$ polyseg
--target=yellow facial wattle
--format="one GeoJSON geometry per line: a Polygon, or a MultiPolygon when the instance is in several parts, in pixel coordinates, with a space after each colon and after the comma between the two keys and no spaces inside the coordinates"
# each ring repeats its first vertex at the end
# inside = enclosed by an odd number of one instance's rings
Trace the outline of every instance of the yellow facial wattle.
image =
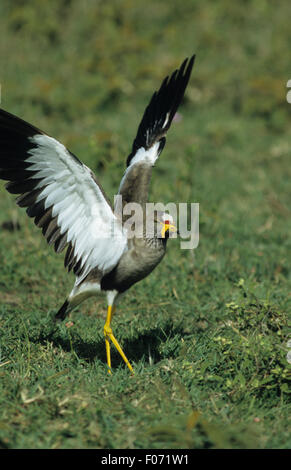
{"type": "Polygon", "coordinates": [[[172,232],[177,232],[177,228],[172,224],[168,222],[165,222],[161,225],[163,225],[161,232],[161,237],[164,238],[166,237],[166,233],[167,231],[172,232]]]}

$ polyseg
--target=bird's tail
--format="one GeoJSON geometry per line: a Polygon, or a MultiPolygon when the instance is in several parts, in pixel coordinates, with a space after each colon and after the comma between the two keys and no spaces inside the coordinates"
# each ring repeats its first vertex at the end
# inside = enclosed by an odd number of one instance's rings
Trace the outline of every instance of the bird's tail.
{"type": "Polygon", "coordinates": [[[67,300],[66,300],[59,310],[55,316],[55,321],[63,321],[66,317],[70,311],[71,310],[69,301],[67,300]]]}
{"type": "Polygon", "coordinates": [[[100,292],[100,284],[96,282],[92,284],[86,285],[88,284],[79,284],[75,285],[68,297],[55,316],[55,321],[63,321],[69,313],[73,310],[82,302],[88,298],[100,292]]]}

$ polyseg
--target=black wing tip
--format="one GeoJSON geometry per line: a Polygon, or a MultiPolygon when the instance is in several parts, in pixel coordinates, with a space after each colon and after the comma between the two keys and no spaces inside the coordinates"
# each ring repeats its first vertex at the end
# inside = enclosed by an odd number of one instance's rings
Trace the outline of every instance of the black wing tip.
{"type": "MultiPolygon", "coordinates": [[[[174,92],[181,87],[183,92],[181,98],[183,98],[184,93],[189,81],[194,64],[196,56],[194,53],[190,58],[188,57],[184,59],[179,68],[178,68],[171,74],[166,76],[161,85],[158,91],[155,92],[152,98],[153,100],[154,96],[157,99],[167,92],[174,92]]],[[[172,96],[167,95],[161,97],[168,99],[168,105],[170,108],[171,103],[170,103],[172,96]]]]}
{"type": "Polygon", "coordinates": [[[44,134],[44,132],[33,125],[24,120],[17,116],[7,111],[0,107],[0,128],[1,132],[7,132],[7,130],[14,131],[19,134],[26,137],[31,137],[37,134],[44,134]]]}
{"type": "Polygon", "coordinates": [[[142,147],[146,149],[150,148],[155,142],[163,137],[169,129],[173,119],[182,100],[191,75],[196,56],[194,53],[191,57],[185,58],[179,68],[175,70],[172,74],[165,77],[158,91],[154,92],[148,106],[145,110],[143,117],[139,126],[135,140],[134,140],[131,154],[127,157],[127,165],[128,167],[137,150],[142,147]],[[167,117],[167,122],[165,123],[167,117]]]}
{"type": "Polygon", "coordinates": [[[195,53],[191,56],[189,57],[191,58],[186,58],[185,60],[186,62],[189,61],[188,66],[188,67],[190,66],[192,70],[196,57],[196,54],[195,53]]]}
{"type": "Polygon", "coordinates": [[[171,118],[167,126],[167,131],[170,126],[173,118],[184,96],[185,91],[189,82],[189,81],[195,60],[196,55],[194,53],[190,58],[186,58],[182,63],[179,69],[173,73],[170,80],[173,80],[173,84],[169,91],[168,99],[170,103],[171,101],[170,107],[172,107],[171,114],[171,118]],[[173,99],[170,92],[173,92],[174,96],[173,99]]]}

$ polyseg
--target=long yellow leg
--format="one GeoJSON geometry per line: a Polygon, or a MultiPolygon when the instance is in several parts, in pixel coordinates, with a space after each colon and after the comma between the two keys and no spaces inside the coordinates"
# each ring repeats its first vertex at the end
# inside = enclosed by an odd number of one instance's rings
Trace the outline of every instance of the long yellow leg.
{"type": "Polygon", "coordinates": [[[111,359],[110,348],[110,344],[109,340],[106,335],[105,337],[106,349],[107,362],[108,366],[108,373],[111,374],[111,359]]]}
{"type": "Polygon", "coordinates": [[[133,373],[133,371],[132,367],[118,342],[114,336],[112,331],[111,324],[112,317],[115,310],[115,306],[113,306],[113,308],[110,304],[108,307],[106,321],[104,327],[104,331],[106,348],[106,352],[108,368],[108,373],[112,374],[111,373],[111,364],[110,343],[110,339],[114,345],[126,364],[132,373],[133,373]]]}

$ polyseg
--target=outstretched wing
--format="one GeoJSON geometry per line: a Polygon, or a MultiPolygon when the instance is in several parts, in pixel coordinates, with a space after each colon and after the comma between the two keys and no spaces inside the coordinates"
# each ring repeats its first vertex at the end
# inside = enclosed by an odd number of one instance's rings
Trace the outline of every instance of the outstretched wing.
{"type": "Polygon", "coordinates": [[[195,54],[189,59],[185,59],[180,68],[174,71],[172,75],[165,78],[159,90],[153,94],[150,102],[145,111],[134,141],[131,154],[127,157],[127,168],[120,184],[119,193],[122,197],[124,203],[130,202],[145,203],[148,197],[148,191],[152,168],[163,149],[166,141],[165,135],[170,127],[173,119],[184,95],[191,73],[195,58],[195,54]]]}
{"type": "Polygon", "coordinates": [[[54,244],[55,252],[60,252],[69,244],[64,264],[77,275],[79,283],[92,269],[97,268],[103,273],[109,272],[116,265],[127,245],[127,238],[120,223],[114,215],[110,205],[91,170],[80,161],[59,142],[26,122],[0,109],[0,178],[10,181],[5,187],[11,194],[20,194],[16,201],[19,206],[27,208],[26,213],[34,219],[35,224],[42,229],[43,234],[49,244],[54,244]]]}

